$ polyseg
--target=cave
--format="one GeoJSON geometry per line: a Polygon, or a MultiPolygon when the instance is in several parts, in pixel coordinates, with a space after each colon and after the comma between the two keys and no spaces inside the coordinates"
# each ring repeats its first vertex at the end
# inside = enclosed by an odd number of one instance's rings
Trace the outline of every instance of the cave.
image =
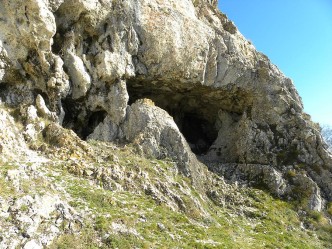
{"type": "Polygon", "coordinates": [[[86,140],[87,138],[94,130],[105,118],[107,116],[107,112],[103,110],[95,111],[93,112],[85,109],[83,105],[78,102],[76,102],[70,98],[65,98],[67,99],[62,100],[62,103],[65,114],[63,122],[63,127],[73,130],[81,139],[86,140]]]}
{"type": "Polygon", "coordinates": [[[87,139],[88,135],[90,135],[101,122],[103,122],[107,115],[107,112],[105,111],[98,111],[94,112],[89,112],[86,119],[88,120],[87,123],[82,126],[81,137],[85,140],[87,139]]]}
{"type": "Polygon", "coordinates": [[[193,152],[198,155],[206,154],[213,143],[217,137],[218,133],[217,132],[214,124],[210,123],[202,118],[200,118],[197,114],[193,113],[184,113],[182,120],[179,123],[179,120],[177,124],[184,137],[185,137],[193,152]]]}
{"type": "Polygon", "coordinates": [[[126,82],[129,96],[129,104],[134,103],[137,99],[146,98],[151,99],[155,104],[157,106],[168,112],[173,118],[179,129],[188,143],[193,153],[197,155],[203,155],[207,153],[218,135],[217,119],[218,105],[209,101],[207,97],[202,99],[204,93],[209,93],[204,87],[186,88],[180,88],[174,89],[170,86],[165,87],[159,84],[147,84],[144,82],[126,82]]]}
{"type": "MultiPolygon", "coordinates": [[[[139,99],[146,98],[151,99],[157,106],[166,111],[173,117],[174,121],[188,143],[193,153],[203,160],[213,160],[214,153],[219,157],[225,156],[228,152],[224,153],[220,153],[221,148],[217,146],[215,142],[217,138],[220,144],[219,135],[225,120],[221,120],[220,111],[227,112],[233,121],[237,122],[245,110],[248,112],[248,104],[251,99],[250,95],[238,87],[213,88],[199,84],[185,84],[177,82],[161,82],[157,81],[151,82],[144,80],[131,79],[133,80],[127,80],[127,89],[129,97],[129,106],[139,99]]],[[[84,140],[92,133],[99,123],[103,121],[107,115],[107,112],[101,108],[93,112],[85,107],[83,102],[68,98],[62,100],[63,108],[66,114],[63,122],[63,126],[73,130],[76,134],[84,140]]]]}

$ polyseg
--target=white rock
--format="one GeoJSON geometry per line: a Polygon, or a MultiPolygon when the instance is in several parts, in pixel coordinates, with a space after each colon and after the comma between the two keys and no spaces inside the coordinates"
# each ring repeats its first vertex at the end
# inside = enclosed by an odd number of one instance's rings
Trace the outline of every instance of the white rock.
{"type": "Polygon", "coordinates": [[[32,124],[28,124],[25,128],[24,135],[28,141],[35,141],[37,138],[37,134],[38,134],[36,130],[34,125],[32,124]]]}
{"type": "Polygon", "coordinates": [[[50,111],[46,105],[44,100],[42,96],[39,94],[38,93],[36,100],[36,106],[38,111],[41,115],[41,116],[45,118],[49,118],[51,120],[56,120],[56,115],[55,113],[50,111]]]}
{"type": "Polygon", "coordinates": [[[86,70],[83,62],[81,58],[77,56],[72,52],[68,51],[65,57],[65,65],[67,66],[69,75],[71,80],[73,84],[72,93],[72,98],[75,99],[85,96],[90,87],[91,83],[91,78],[87,71],[86,70]]]}
{"type": "Polygon", "coordinates": [[[190,148],[182,134],[180,132],[172,117],[165,111],[153,105],[151,100],[143,100],[138,100],[127,109],[127,117],[123,124],[123,131],[127,140],[134,142],[142,146],[144,153],[150,156],[157,157],[161,157],[168,156],[181,163],[181,164],[185,164],[189,163],[191,152],[190,148]]]}
{"type": "Polygon", "coordinates": [[[87,139],[92,140],[108,141],[109,142],[113,141],[117,138],[119,137],[119,127],[113,122],[109,116],[107,116],[104,120],[104,121],[99,124],[95,129],[92,134],[89,135],[87,139]]]}
{"type": "Polygon", "coordinates": [[[24,246],[23,249],[42,249],[43,247],[35,240],[30,240],[32,241],[28,241],[24,246]]]}
{"type": "Polygon", "coordinates": [[[33,123],[37,121],[38,117],[37,112],[37,108],[36,110],[35,106],[31,105],[27,108],[27,119],[28,123],[33,123]]]}

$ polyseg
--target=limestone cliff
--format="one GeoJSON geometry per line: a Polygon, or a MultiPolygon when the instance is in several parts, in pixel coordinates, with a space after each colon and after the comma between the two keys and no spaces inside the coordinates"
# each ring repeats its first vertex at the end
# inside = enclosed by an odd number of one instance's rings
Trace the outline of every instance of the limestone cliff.
{"type": "Polygon", "coordinates": [[[327,125],[323,125],[325,126],[322,126],[322,135],[324,139],[329,147],[330,151],[332,150],[332,130],[331,126],[327,125]]]}
{"type": "Polygon", "coordinates": [[[39,143],[41,138],[48,144],[63,144],[62,127],[73,130],[78,136],[73,141],[85,150],[84,140],[95,140],[119,143],[131,143],[137,152],[145,156],[160,159],[168,158],[176,162],[177,169],[182,175],[191,179],[193,186],[213,199],[210,190],[211,175],[215,173],[231,182],[264,189],[276,196],[295,200],[302,199],[310,209],[320,211],[325,209],[327,202],[332,201],[332,158],[317,126],[303,110],[302,102],[291,80],[287,77],[248,41],[239,32],[233,22],[218,10],[216,1],[206,0],[34,0],[21,1],[5,0],[0,2],[0,93],[2,109],[0,115],[0,124],[3,130],[0,138],[1,158],[5,161],[31,157],[31,149],[48,156],[49,150],[39,143]],[[19,123],[22,134],[15,127],[15,122],[19,123]]]}

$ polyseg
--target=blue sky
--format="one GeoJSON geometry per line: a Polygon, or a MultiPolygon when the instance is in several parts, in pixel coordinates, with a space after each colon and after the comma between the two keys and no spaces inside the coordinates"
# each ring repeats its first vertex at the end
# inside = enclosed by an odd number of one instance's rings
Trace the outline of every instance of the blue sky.
{"type": "Polygon", "coordinates": [[[284,74],[292,79],[303,101],[305,111],[312,116],[313,121],[323,124],[328,124],[332,125],[332,0],[219,0],[219,7],[236,25],[242,34],[254,44],[256,49],[267,55],[271,60],[275,64],[284,72],[284,74]]]}

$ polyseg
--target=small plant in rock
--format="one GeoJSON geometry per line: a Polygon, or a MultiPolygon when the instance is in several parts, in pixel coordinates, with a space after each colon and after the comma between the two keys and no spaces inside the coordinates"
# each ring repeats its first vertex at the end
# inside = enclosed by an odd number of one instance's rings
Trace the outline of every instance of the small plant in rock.
{"type": "Polygon", "coordinates": [[[287,171],[287,176],[288,178],[292,178],[296,176],[296,171],[294,170],[291,170],[287,171]]]}
{"type": "Polygon", "coordinates": [[[21,212],[26,212],[30,209],[29,208],[28,206],[24,204],[24,205],[21,206],[20,209],[21,212]]]}
{"type": "Polygon", "coordinates": [[[310,218],[311,218],[315,221],[320,223],[323,222],[324,218],[323,214],[321,212],[315,211],[311,211],[309,212],[308,213],[310,218]]]}
{"type": "Polygon", "coordinates": [[[332,216],[332,202],[329,202],[327,205],[327,213],[332,216]]]}
{"type": "Polygon", "coordinates": [[[125,235],[120,235],[112,234],[105,240],[105,244],[106,244],[108,248],[149,248],[144,246],[143,247],[143,243],[137,239],[134,235],[129,234],[125,235]]]}
{"type": "Polygon", "coordinates": [[[95,221],[95,228],[97,231],[104,232],[108,230],[109,228],[109,224],[110,226],[108,219],[103,216],[98,216],[95,221]]]}
{"type": "Polygon", "coordinates": [[[30,192],[31,190],[31,182],[27,180],[22,180],[20,186],[20,190],[24,193],[26,194],[30,192]]]}
{"type": "Polygon", "coordinates": [[[306,164],[302,163],[297,164],[295,165],[295,169],[299,170],[303,169],[302,170],[306,168],[306,164]]]}
{"type": "Polygon", "coordinates": [[[227,21],[224,25],[223,23],[223,28],[227,31],[232,34],[235,34],[237,30],[237,29],[233,22],[231,21],[227,21]]]}
{"type": "Polygon", "coordinates": [[[13,196],[15,193],[15,188],[14,190],[13,186],[8,185],[8,183],[5,179],[1,178],[0,179],[0,196],[3,197],[13,196]]]}
{"type": "Polygon", "coordinates": [[[311,169],[316,173],[320,175],[322,172],[322,168],[318,165],[315,164],[311,166],[311,169]]]}
{"type": "Polygon", "coordinates": [[[194,0],[192,1],[195,8],[196,7],[197,7],[199,3],[199,0],[194,0]]]}
{"type": "Polygon", "coordinates": [[[89,249],[106,248],[104,247],[100,247],[99,243],[96,242],[99,240],[98,236],[93,228],[91,224],[86,224],[86,225],[79,235],[76,234],[66,233],[57,238],[49,248],[54,249],[68,249],[66,248],[75,249],[80,249],[91,248],[89,249]]]}

